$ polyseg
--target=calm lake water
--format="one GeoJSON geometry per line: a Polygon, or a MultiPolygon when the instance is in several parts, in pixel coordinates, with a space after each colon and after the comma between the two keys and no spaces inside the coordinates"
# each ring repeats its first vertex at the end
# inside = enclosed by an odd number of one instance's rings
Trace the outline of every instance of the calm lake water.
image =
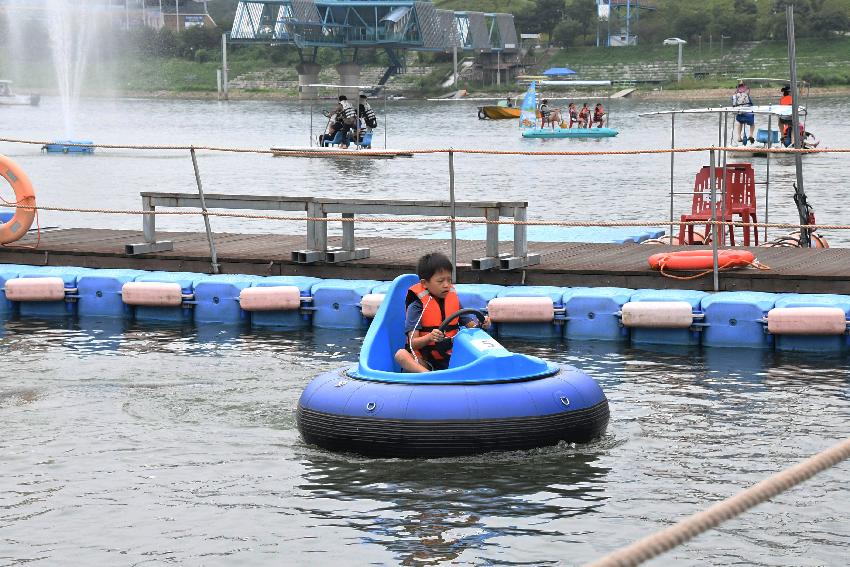
{"type": "MultiPolygon", "coordinates": [[[[669,218],[670,160],[669,154],[630,156],[571,156],[565,157],[466,155],[456,156],[456,191],[458,200],[528,200],[530,218],[557,220],[629,220],[662,221],[669,218]]],[[[310,140],[310,104],[295,102],[238,102],[84,99],[72,138],[115,144],[194,144],[266,149],[274,145],[308,145],[310,140]]],[[[200,152],[199,165],[205,192],[326,196],[448,199],[448,160],[445,154],[390,160],[330,160],[200,152]]],[[[514,121],[478,121],[475,102],[390,101],[385,113],[382,102],[376,103],[382,126],[388,124],[388,146],[396,148],[479,148],[523,150],[608,150],[670,148],[670,117],[638,117],[640,113],[676,108],[725,104],[725,100],[694,102],[611,101],[611,125],[622,131],[617,138],[594,140],[523,140],[514,121]]],[[[94,156],[41,155],[38,147],[0,143],[0,153],[13,156],[32,177],[41,205],[140,209],[139,191],[197,191],[189,152],[98,149],[94,156]]],[[[849,224],[843,183],[850,157],[834,154],[804,157],[805,186],[820,223],[849,224]]],[[[40,107],[0,107],[3,137],[50,140],[65,138],[58,98],[46,97],[40,107]]],[[[850,101],[838,97],[812,100],[808,126],[826,146],[842,147],[850,127],[850,101]]],[[[795,222],[798,216],[792,199],[795,176],[792,157],[771,159],[769,221],[795,222]]],[[[718,143],[718,119],[713,116],[677,116],[676,146],[702,147],[718,143]]],[[[137,217],[68,213],[43,212],[43,225],[139,228],[137,217]]],[[[302,224],[212,218],[213,230],[252,232],[302,232],[302,224]]],[[[710,159],[707,152],[675,156],[675,191],[692,191],[695,172],[710,159]]],[[[431,230],[445,230],[445,225],[358,225],[358,232],[409,235],[431,230]]],[[[198,218],[161,218],[157,223],[163,228],[203,230],[202,220],[198,218]]],[[[317,111],[332,102],[322,100],[314,109],[313,134],[318,135],[327,121],[317,111]]],[[[756,167],[756,182],[766,181],[766,159],[749,157],[756,167]]],[[[850,245],[850,233],[825,232],[831,244],[850,245]]],[[[690,196],[676,196],[676,215],[690,210],[690,196]]],[[[764,185],[759,186],[759,220],[764,220],[764,185]]],[[[383,145],[383,130],[377,131],[377,146],[383,145]]],[[[776,236],[790,231],[779,229],[776,236]]]]}
{"type": "MultiPolygon", "coordinates": [[[[293,414],[301,391],[315,374],[356,361],[363,335],[325,331],[257,332],[214,326],[175,328],[61,320],[0,320],[0,564],[351,565],[574,565],[589,561],[730,496],[850,435],[850,373],[846,358],[727,349],[643,349],[592,342],[506,343],[509,348],[584,369],[600,382],[612,405],[607,436],[589,445],[441,460],[377,460],[324,452],[301,442],[293,414]]],[[[458,199],[527,199],[534,219],[667,219],[670,159],[667,155],[634,157],[457,156],[458,199]]],[[[655,565],[845,565],[850,538],[846,463],[654,561],[655,565]]],[[[84,100],[76,137],[104,143],[225,145],[251,148],[308,143],[308,106],[294,102],[207,102],[151,100],[84,100]]],[[[407,198],[448,196],[447,157],[418,156],[411,160],[354,162],[201,152],[199,162],[206,192],[407,198]]],[[[2,143],[0,152],[14,157],[33,178],[42,205],[139,208],[139,191],[196,191],[188,152],[100,150],[93,156],[40,155],[37,147],[2,143]]],[[[623,130],[617,139],[586,141],[522,141],[512,122],[478,122],[474,104],[401,101],[389,105],[389,146],[414,148],[583,149],[593,150],[668,147],[670,118],[638,118],[638,114],[669,105],[626,100],[613,105],[613,125],[623,130]]],[[[847,223],[845,188],[847,157],[805,157],[807,189],[821,222],[847,223]]],[[[0,108],[4,136],[37,139],[63,138],[58,100],[47,97],[39,108],[0,108]]],[[[830,147],[841,146],[850,125],[850,109],[845,99],[824,99],[817,102],[808,126],[830,147]]],[[[790,160],[773,161],[770,220],[794,221],[790,160]]],[[[42,226],[139,228],[137,218],[45,212],[42,226]]],[[[678,118],[677,145],[707,146],[717,140],[717,120],[703,117],[678,118]]],[[[212,219],[214,230],[300,232],[300,225],[212,219]]],[[[676,187],[687,189],[708,155],[676,156],[676,187]]],[[[160,227],[200,231],[201,219],[163,219],[160,227]]],[[[417,226],[378,227],[384,234],[415,234],[417,226]]],[[[765,160],[756,160],[757,175],[763,175],[765,160]]],[[[850,241],[827,232],[831,243],[850,241]]]]}
{"type": "MultiPolygon", "coordinates": [[[[610,400],[612,419],[605,437],[591,444],[465,458],[405,461],[367,459],[317,450],[300,441],[293,414],[301,390],[314,375],[355,361],[363,336],[324,331],[250,333],[214,327],[162,328],[100,323],[10,321],[3,325],[0,400],[3,434],[0,444],[0,563],[54,564],[327,565],[578,565],[666,526],[850,436],[850,376],[845,359],[731,350],[644,350],[602,343],[505,343],[511,348],[580,367],[598,379],[610,400]]],[[[656,565],[845,565],[850,536],[846,463],[656,560],[656,565]]]]}

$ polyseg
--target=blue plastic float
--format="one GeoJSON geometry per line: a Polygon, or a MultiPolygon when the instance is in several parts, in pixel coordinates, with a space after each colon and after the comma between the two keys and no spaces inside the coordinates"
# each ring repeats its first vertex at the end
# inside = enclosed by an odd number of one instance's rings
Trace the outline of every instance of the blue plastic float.
{"type": "Polygon", "coordinates": [[[419,374],[402,373],[394,360],[394,352],[404,345],[404,301],[408,288],[419,280],[414,274],[397,277],[380,307],[364,341],[358,366],[326,372],[314,379],[302,393],[297,410],[298,429],[306,442],[328,449],[384,457],[437,457],[462,455],[501,450],[517,450],[555,444],[561,441],[587,442],[603,434],[609,419],[608,402],[599,385],[587,375],[573,367],[561,367],[538,358],[510,352],[480,329],[461,329],[454,338],[453,352],[448,369],[419,374]]]}
{"type": "MultiPolygon", "coordinates": [[[[778,294],[748,291],[711,293],[683,290],[638,290],[600,287],[566,288],[543,286],[503,286],[487,284],[457,284],[456,289],[463,305],[489,312],[494,324],[488,332],[495,337],[630,341],[634,344],[658,344],[830,352],[850,351],[850,296],[833,294],[778,294]]],[[[268,327],[283,329],[367,329],[393,283],[370,280],[328,280],[299,276],[210,275],[195,273],[155,272],[127,269],[92,269],[73,267],[0,264],[0,316],[41,317],[73,317],[98,319],[103,326],[116,319],[184,324],[268,327]]]]}

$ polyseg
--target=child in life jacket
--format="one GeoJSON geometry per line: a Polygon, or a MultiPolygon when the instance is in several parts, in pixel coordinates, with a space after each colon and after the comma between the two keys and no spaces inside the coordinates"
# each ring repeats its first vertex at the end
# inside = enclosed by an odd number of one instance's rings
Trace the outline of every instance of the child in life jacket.
{"type": "Polygon", "coordinates": [[[593,127],[595,125],[601,129],[604,125],[604,121],[605,113],[603,105],[601,103],[597,103],[594,109],[592,122],[590,127],[593,127]]]}
{"type": "Polygon", "coordinates": [[[586,102],[583,106],[579,112],[578,118],[579,128],[586,128],[589,126],[590,116],[590,110],[586,102]]]}
{"type": "MultiPolygon", "coordinates": [[[[406,346],[395,353],[395,360],[406,372],[426,372],[432,370],[443,370],[448,368],[452,345],[451,338],[456,335],[461,325],[468,327],[476,327],[478,323],[477,317],[465,315],[453,320],[445,332],[437,329],[445,318],[462,308],[457,294],[454,289],[452,279],[452,263],[445,255],[437,253],[423,255],[418,261],[417,274],[420,278],[420,282],[409,289],[406,300],[405,336],[406,346]]],[[[490,325],[490,320],[486,317],[482,327],[487,329],[490,325]]]]}
{"type": "Polygon", "coordinates": [[[570,103],[568,108],[569,118],[569,128],[573,128],[574,124],[578,123],[579,119],[578,111],[574,103],[570,103]]]}

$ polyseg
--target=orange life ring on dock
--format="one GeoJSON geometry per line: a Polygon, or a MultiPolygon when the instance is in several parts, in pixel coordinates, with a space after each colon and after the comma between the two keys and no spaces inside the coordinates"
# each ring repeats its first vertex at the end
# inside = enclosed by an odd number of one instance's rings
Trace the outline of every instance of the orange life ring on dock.
{"type": "MultiPolygon", "coordinates": [[[[13,160],[0,154],[0,175],[11,185],[15,195],[15,203],[5,203],[31,207],[35,206],[35,193],[31,181],[25,172],[13,160]]],[[[32,208],[16,208],[14,216],[7,222],[0,227],[0,244],[10,243],[18,240],[23,237],[32,225],[35,218],[36,211],[32,208]]]]}
{"type": "MultiPolygon", "coordinates": [[[[686,251],[670,252],[655,254],[648,258],[649,264],[652,269],[663,270],[679,270],[684,271],[711,270],[713,266],[713,250],[688,250],[686,251]]],[[[750,265],[755,261],[754,253],[744,250],[718,250],[718,267],[722,269],[737,267],[744,267],[750,265]]]]}

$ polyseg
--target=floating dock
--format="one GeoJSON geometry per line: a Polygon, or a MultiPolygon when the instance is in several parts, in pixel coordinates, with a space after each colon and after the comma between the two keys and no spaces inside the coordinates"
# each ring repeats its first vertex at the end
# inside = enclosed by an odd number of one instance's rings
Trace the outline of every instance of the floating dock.
{"type": "Polygon", "coordinates": [[[283,147],[277,146],[270,148],[274,156],[279,157],[304,157],[327,158],[366,159],[391,159],[401,157],[413,158],[414,154],[411,151],[387,149],[374,149],[340,148],[336,146],[322,147],[297,146],[289,147],[283,147]]]}
{"type": "MultiPolygon", "coordinates": [[[[651,245],[550,242],[530,242],[529,251],[541,256],[541,264],[521,270],[504,271],[496,270],[477,271],[470,268],[472,259],[480,257],[485,243],[477,240],[458,240],[458,282],[506,285],[548,285],[578,287],[672,288],[712,291],[712,277],[684,281],[669,279],[648,268],[647,257],[658,252],[697,248],[651,245]]],[[[408,238],[358,237],[358,245],[370,248],[372,257],[339,263],[298,264],[291,261],[291,251],[304,248],[306,238],[300,235],[218,233],[214,235],[221,271],[226,274],[297,275],[325,278],[390,280],[399,274],[415,272],[415,263],[421,254],[429,250],[449,251],[451,241],[408,238]]],[[[76,228],[43,230],[38,249],[25,248],[36,244],[35,234],[31,232],[15,246],[0,247],[0,262],[46,266],[70,266],[209,273],[211,269],[208,238],[204,232],[157,232],[157,237],[174,241],[173,250],[139,256],[126,256],[125,244],[145,241],[141,231],[76,228]]],[[[781,293],[829,293],[850,294],[850,249],[749,248],[771,270],[743,269],[720,273],[720,289],[724,291],[759,291],[781,293]]],[[[342,237],[331,237],[328,244],[340,246],[342,237]]],[[[503,253],[511,253],[510,244],[503,243],[503,253]]]]}

